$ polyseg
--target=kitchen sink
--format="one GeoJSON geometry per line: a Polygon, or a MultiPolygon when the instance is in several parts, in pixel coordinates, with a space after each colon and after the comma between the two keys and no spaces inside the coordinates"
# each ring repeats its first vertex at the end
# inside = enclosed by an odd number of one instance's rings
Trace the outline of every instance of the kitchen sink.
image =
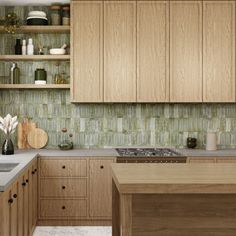
{"type": "Polygon", "coordinates": [[[9,172],[13,170],[19,163],[0,163],[0,172],[9,172]]]}

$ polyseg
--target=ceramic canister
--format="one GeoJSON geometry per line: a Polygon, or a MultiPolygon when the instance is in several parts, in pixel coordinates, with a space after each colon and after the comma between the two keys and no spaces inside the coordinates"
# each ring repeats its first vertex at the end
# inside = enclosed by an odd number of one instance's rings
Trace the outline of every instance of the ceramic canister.
{"type": "Polygon", "coordinates": [[[207,132],[206,137],[206,150],[212,151],[217,150],[217,136],[215,132],[207,132]]]}

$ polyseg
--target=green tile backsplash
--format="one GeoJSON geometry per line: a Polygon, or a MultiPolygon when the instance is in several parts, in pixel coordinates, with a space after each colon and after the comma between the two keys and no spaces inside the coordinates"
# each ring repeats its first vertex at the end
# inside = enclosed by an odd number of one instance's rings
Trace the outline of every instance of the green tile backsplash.
{"type": "MultiPolygon", "coordinates": [[[[218,135],[218,141],[221,148],[236,148],[236,104],[70,104],[70,91],[62,90],[0,90],[0,115],[4,116],[8,113],[18,116],[20,121],[26,116],[37,122],[38,127],[45,129],[48,132],[49,138],[48,148],[57,147],[57,145],[62,139],[60,130],[65,127],[74,134],[73,140],[76,147],[86,147],[129,146],[166,146],[185,147],[186,139],[189,136],[197,137],[199,141],[199,147],[203,147],[204,138],[207,130],[217,131],[218,135]]],[[[5,138],[1,131],[0,138],[1,144],[5,138]]],[[[13,139],[16,144],[16,135],[14,135],[13,139]]]]}

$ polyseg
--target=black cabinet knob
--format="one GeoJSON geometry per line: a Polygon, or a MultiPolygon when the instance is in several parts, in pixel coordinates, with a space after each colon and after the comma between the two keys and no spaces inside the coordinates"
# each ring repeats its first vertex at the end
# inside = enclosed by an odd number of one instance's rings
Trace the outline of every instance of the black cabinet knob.
{"type": "Polygon", "coordinates": [[[62,206],[62,209],[65,210],[67,208],[64,206],[62,206]]]}
{"type": "Polygon", "coordinates": [[[13,203],[13,199],[12,198],[7,201],[11,204],[13,203]]]}
{"type": "Polygon", "coordinates": [[[17,198],[17,194],[14,194],[13,197],[16,198],[17,198]]]}
{"type": "Polygon", "coordinates": [[[30,182],[28,181],[30,180],[26,179],[26,183],[30,182]]]}
{"type": "Polygon", "coordinates": [[[37,172],[37,169],[35,169],[34,172],[37,172]]]}
{"type": "Polygon", "coordinates": [[[23,181],[22,186],[26,186],[26,183],[24,182],[23,181]]]}
{"type": "Polygon", "coordinates": [[[65,169],[67,167],[64,165],[63,164],[62,169],[65,169]]]}
{"type": "Polygon", "coordinates": [[[62,189],[65,189],[67,187],[63,186],[62,185],[62,189]]]}
{"type": "Polygon", "coordinates": [[[105,167],[102,165],[101,164],[100,169],[103,169],[105,167]]]}
{"type": "Polygon", "coordinates": [[[33,176],[35,173],[35,171],[30,172],[32,173],[33,176]]]}

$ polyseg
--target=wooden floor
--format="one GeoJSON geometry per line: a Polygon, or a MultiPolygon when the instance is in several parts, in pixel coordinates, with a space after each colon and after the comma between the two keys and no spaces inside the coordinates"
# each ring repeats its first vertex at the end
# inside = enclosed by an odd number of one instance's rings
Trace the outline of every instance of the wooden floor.
{"type": "Polygon", "coordinates": [[[82,226],[78,227],[36,227],[36,229],[33,236],[112,236],[111,229],[111,227],[87,227],[82,226]]]}

